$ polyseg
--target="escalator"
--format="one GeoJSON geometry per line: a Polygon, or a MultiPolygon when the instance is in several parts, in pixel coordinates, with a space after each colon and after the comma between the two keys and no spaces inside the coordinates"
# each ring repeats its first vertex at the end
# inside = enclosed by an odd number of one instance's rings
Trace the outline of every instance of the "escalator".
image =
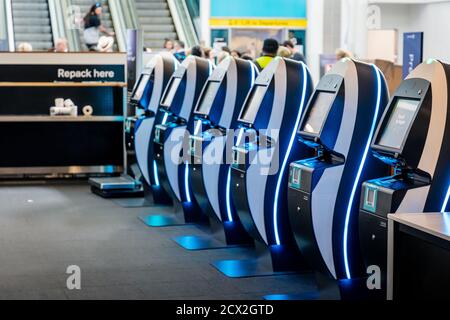
{"type": "MultiPolygon", "coordinates": [[[[79,7],[79,11],[82,15],[82,17],[87,14],[93,4],[99,1],[102,5],[103,11],[101,19],[103,26],[109,31],[114,31],[114,25],[112,17],[108,0],[94,1],[96,0],[71,0],[71,4],[79,7]]],[[[80,47],[82,51],[88,51],[84,38],[83,29],[79,30],[80,47]]],[[[115,39],[114,51],[118,51],[117,39],[115,39]]]]}
{"type": "Polygon", "coordinates": [[[11,0],[14,35],[16,49],[21,42],[27,42],[31,44],[34,51],[47,51],[54,47],[51,22],[48,1],[46,0],[11,0]]]}
{"type": "Polygon", "coordinates": [[[175,30],[175,26],[166,0],[135,0],[137,14],[141,29],[144,31],[144,46],[155,51],[163,50],[164,40],[167,39],[177,40],[177,34],[175,30]]]}

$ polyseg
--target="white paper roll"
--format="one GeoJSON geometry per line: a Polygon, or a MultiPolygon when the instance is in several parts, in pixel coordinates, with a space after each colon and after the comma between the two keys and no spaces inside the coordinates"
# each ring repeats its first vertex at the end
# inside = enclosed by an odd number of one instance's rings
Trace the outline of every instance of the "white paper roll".
{"type": "Polygon", "coordinates": [[[66,101],[62,98],[59,98],[55,99],[55,107],[60,108],[64,108],[64,101],[66,101]]]}
{"type": "Polygon", "coordinates": [[[85,106],[82,111],[84,112],[82,113],[86,116],[92,116],[94,111],[92,106],[88,105],[89,106],[85,106]]]}
{"type": "Polygon", "coordinates": [[[73,109],[71,108],[66,108],[52,107],[51,106],[50,111],[51,116],[71,116],[73,111],[73,109]]]}
{"type": "Polygon", "coordinates": [[[64,107],[69,108],[73,108],[75,106],[74,102],[70,99],[68,99],[64,101],[64,107]]]}

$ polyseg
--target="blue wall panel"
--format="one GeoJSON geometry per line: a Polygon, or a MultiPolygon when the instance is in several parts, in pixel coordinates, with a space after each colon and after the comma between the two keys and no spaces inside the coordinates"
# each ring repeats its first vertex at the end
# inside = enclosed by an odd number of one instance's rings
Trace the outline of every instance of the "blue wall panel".
{"type": "Polygon", "coordinates": [[[291,18],[302,19],[306,18],[306,0],[211,0],[211,17],[216,18],[220,17],[249,18],[291,18]]]}

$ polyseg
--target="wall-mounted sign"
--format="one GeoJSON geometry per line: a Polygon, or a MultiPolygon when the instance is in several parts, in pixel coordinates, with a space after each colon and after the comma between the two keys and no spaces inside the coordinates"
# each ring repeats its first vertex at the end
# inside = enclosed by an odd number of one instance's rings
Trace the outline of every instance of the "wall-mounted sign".
{"type": "Polygon", "coordinates": [[[244,1],[240,0],[211,0],[211,14],[210,25],[213,27],[266,27],[289,28],[306,28],[307,24],[306,4],[306,0],[248,0],[244,1]]]}
{"type": "Polygon", "coordinates": [[[127,73],[128,90],[132,90],[142,70],[143,44],[143,35],[142,31],[133,29],[127,29],[127,67],[128,75],[127,73]]]}
{"type": "Polygon", "coordinates": [[[368,29],[371,30],[377,30],[381,28],[381,8],[377,5],[369,5],[367,9],[367,20],[366,24],[368,29]]]}
{"type": "Polygon", "coordinates": [[[423,61],[423,32],[416,32],[412,33],[404,33],[404,37],[403,60],[403,77],[406,78],[411,72],[417,66],[423,61]]]}
{"type": "Polygon", "coordinates": [[[229,43],[229,30],[227,29],[212,29],[211,32],[211,43],[213,44],[218,43],[223,44],[227,46],[229,43]]]}
{"type": "Polygon", "coordinates": [[[272,27],[295,28],[307,28],[307,19],[249,19],[235,19],[237,18],[229,19],[224,18],[218,19],[219,18],[214,18],[209,20],[212,27],[272,27]]]}
{"type": "Polygon", "coordinates": [[[211,0],[211,17],[216,18],[288,18],[305,19],[307,16],[306,6],[307,0],[244,0],[246,1],[238,0],[211,0]]]}

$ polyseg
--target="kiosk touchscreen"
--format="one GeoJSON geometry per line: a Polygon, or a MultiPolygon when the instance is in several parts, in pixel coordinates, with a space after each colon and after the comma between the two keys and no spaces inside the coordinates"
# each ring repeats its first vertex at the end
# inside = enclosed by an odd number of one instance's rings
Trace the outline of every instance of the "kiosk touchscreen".
{"type": "Polygon", "coordinates": [[[287,59],[275,58],[259,75],[242,109],[239,119],[239,130],[232,157],[233,162],[230,174],[230,193],[237,215],[247,232],[257,241],[256,245],[267,251],[269,247],[270,253],[268,261],[240,260],[217,261],[213,265],[226,275],[232,277],[264,276],[279,272],[299,270],[305,267],[294,241],[286,212],[286,194],[288,174],[288,165],[295,157],[310,156],[308,148],[302,148],[295,140],[296,129],[312,91],[312,82],[308,69],[304,64],[287,59]],[[254,267],[257,263],[261,267],[254,267]]]}
{"type": "MultiPolygon", "coordinates": [[[[193,222],[202,219],[195,200],[191,195],[192,191],[189,181],[189,168],[187,163],[189,159],[189,133],[188,129],[192,127],[194,122],[193,112],[194,107],[206,81],[213,71],[213,66],[208,60],[192,56],[189,56],[173,74],[162,97],[159,110],[160,122],[155,126],[153,144],[153,156],[149,158],[149,163],[154,165],[152,169],[155,177],[154,187],[161,190],[159,194],[168,195],[177,205],[181,204],[183,208],[186,222],[193,222]]],[[[161,226],[161,216],[154,216],[143,219],[149,226],[161,226]]],[[[175,223],[172,218],[162,219],[169,225],[175,223]]]]}
{"type": "Polygon", "coordinates": [[[151,92],[154,82],[154,78],[153,69],[147,67],[143,72],[140,77],[131,95],[130,102],[136,106],[137,108],[146,109],[149,101],[147,99],[143,99],[145,94],[147,90],[151,92]]]}
{"type": "Polygon", "coordinates": [[[372,153],[381,161],[395,167],[395,175],[364,182],[361,197],[359,220],[359,229],[362,253],[366,267],[375,265],[381,268],[381,281],[380,298],[386,298],[387,256],[387,215],[391,213],[403,213],[444,212],[449,210],[448,203],[450,176],[450,66],[435,60],[431,60],[418,66],[402,83],[394,95],[379,125],[371,147],[372,153]]]}
{"type": "Polygon", "coordinates": [[[118,178],[98,178],[90,180],[94,192],[104,197],[141,197],[148,189],[154,179],[148,165],[148,157],[152,152],[152,133],[159,104],[163,91],[168,81],[173,73],[177,68],[179,64],[177,60],[170,54],[163,53],[154,57],[148,64],[140,76],[130,96],[129,111],[136,115],[126,119],[125,127],[125,131],[127,154],[127,174],[118,178]]]}
{"type": "Polygon", "coordinates": [[[194,129],[190,137],[190,152],[191,158],[190,173],[192,188],[192,195],[197,201],[203,213],[210,218],[210,224],[213,231],[225,231],[225,239],[221,236],[221,232],[216,233],[217,237],[179,237],[175,240],[184,247],[191,250],[204,250],[251,243],[251,239],[244,230],[235,212],[230,193],[230,161],[228,152],[233,145],[235,131],[238,127],[238,118],[243,104],[254,82],[258,72],[255,66],[252,62],[239,59],[227,58],[214,71],[205,86],[194,111],[195,119],[194,129]]]}
{"type": "Polygon", "coordinates": [[[370,177],[389,172],[389,167],[377,161],[369,152],[370,143],[375,133],[377,123],[381,117],[388,100],[388,92],[384,78],[378,68],[372,65],[348,59],[344,59],[337,63],[328,74],[323,77],[317,87],[299,127],[298,136],[299,140],[316,151],[317,157],[291,162],[288,197],[288,211],[297,244],[313,269],[329,278],[331,283],[337,283],[333,280],[352,279],[363,275],[363,266],[358,243],[358,211],[359,195],[363,181],[370,177]]]}

